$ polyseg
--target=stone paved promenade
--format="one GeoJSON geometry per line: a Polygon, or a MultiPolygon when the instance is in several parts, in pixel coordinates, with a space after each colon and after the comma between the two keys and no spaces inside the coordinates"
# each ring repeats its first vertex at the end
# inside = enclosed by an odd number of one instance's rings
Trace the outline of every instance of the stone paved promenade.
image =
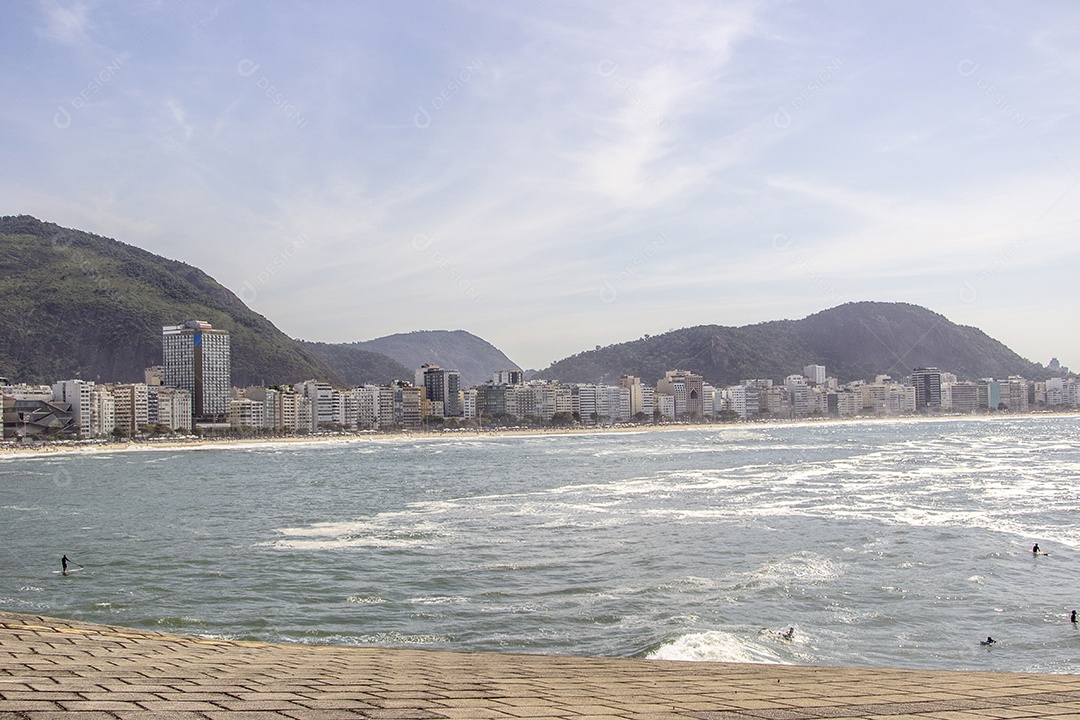
{"type": "Polygon", "coordinates": [[[704,663],[316,646],[289,646],[209,640],[0,612],[0,718],[87,720],[115,718],[209,719],[454,718],[661,718],[800,720],[814,718],[937,718],[944,720],[987,718],[1080,718],[1080,676],[883,670],[704,663]]]}

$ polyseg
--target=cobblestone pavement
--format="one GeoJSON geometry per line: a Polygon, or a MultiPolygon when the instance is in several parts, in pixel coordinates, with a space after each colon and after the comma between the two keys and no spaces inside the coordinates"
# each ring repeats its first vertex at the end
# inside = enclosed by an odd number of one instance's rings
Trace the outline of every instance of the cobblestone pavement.
{"type": "Polygon", "coordinates": [[[211,719],[220,718],[317,720],[335,718],[413,719],[442,718],[633,718],[719,720],[809,720],[815,718],[933,718],[943,720],[1035,718],[1080,719],[1080,676],[674,662],[621,659],[250,643],[181,636],[0,612],[0,720],[211,719]]]}

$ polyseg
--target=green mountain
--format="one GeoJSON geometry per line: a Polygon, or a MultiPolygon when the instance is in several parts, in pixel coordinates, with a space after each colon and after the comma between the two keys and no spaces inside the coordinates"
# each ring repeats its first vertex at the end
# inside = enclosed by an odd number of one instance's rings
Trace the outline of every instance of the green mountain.
{"type": "Polygon", "coordinates": [[[270,321],[247,308],[239,298],[199,269],[108,238],[62,227],[27,216],[2,216],[0,226],[0,374],[18,382],[50,382],[71,377],[99,381],[142,381],[144,368],[162,363],[161,326],[191,319],[205,320],[231,333],[233,385],[290,383],[313,378],[339,383],[337,375],[315,355],[277,329],[270,321]]]}
{"type": "Polygon", "coordinates": [[[962,380],[1020,375],[1033,380],[1061,374],[1025,359],[976,328],[956,325],[941,315],[915,305],[902,303],[854,302],[826,310],[800,320],[781,320],[740,327],[711,325],[691,327],[581,353],[559,361],[537,374],[541,378],[575,382],[616,383],[621,375],[634,375],[651,384],[672,368],[698,372],[709,382],[723,387],[750,378],[767,378],[779,381],[809,365],[825,365],[827,373],[843,382],[874,379],[879,373],[901,378],[920,366],[932,366],[957,375],[962,380]]]}
{"type": "Polygon", "coordinates": [[[327,365],[348,386],[355,386],[367,384],[386,385],[395,380],[404,380],[411,383],[414,379],[414,370],[386,355],[361,349],[350,344],[333,344],[317,342],[299,341],[304,348],[327,365]]]}
{"type": "Polygon", "coordinates": [[[494,371],[520,368],[503,353],[490,343],[472,334],[462,330],[449,331],[433,330],[396,334],[367,341],[345,344],[350,347],[388,355],[408,368],[415,369],[426,363],[438,365],[443,368],[459,370],[462,387],[475,386],[490,380],[494,371]]]}

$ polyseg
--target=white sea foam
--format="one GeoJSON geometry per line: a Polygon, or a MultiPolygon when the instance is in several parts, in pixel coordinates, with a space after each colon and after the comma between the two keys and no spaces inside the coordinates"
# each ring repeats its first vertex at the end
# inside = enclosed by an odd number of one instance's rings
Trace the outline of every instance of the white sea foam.
{"type": "Polygon", "coordinates": [[[783,660],[779,654],[762,641],[743,638],[728,632],[714,630],[687,634],[662,645],[646,655],[647,659],[662,660],[730,662],[747,663],[782,664],[783,660]]]}
{"type": "Polygon", "coordinates": [[[430,545],[439,541],[445,534],[445,528],[441,525],[410,514],[396,513],[382,513],[366,521],[314,523],[308,526],[279,528],[275,532],[286,537],[269,543],[272,547],[292,549],[323,549],[353,547],[409,547],[430,545]]]}
{"type": "Polygon", "coordinates": [[[827,583],[837,579],[842,573],[838,564],[827,557],[808,551],[802,551],[779,560],[767,562],[749,575],[749,579],[755,583],[778,586],[801,585],[827,583]]]}
{"type": "Polygon", "coordinates": [[[470,602],[468,598],[461,596],[432,595],[434,596],[424,596],[409,598],[407,602],[420,605],[435,605],[462,604],[470,602]]]}

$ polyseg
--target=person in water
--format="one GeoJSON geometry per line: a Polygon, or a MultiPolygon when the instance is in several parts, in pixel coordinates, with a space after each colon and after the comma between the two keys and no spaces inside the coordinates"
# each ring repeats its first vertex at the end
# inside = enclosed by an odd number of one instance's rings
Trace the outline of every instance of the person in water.
{"type": "Polygon", "coordinates": [[[1035,543],[1032,549],[1032,553],[1034,554],[1038,554],[1040,552],[1040,548],[1038,543],[1035,543]]]}
{"type": "Polygon", "coordinates": [[[784,632],[781,635],[782,638],[789,641],[793,639],[794,630],[793,626],[789,626],[789,628],[784,632]]]}
{"type": "Polygon", "coordinates": [[[1070,621],[1074,624],[1077,624],[1078,620],[1077,619],[1077,611],[1072,609],[1070,617],[1070,621]]]}
{"type": "Polygon", "coordinates": [[[991,636],[987,636],[986,640],[981,642],[982,645],[991,645],[996,643],[996,642],[991,636]]]}

